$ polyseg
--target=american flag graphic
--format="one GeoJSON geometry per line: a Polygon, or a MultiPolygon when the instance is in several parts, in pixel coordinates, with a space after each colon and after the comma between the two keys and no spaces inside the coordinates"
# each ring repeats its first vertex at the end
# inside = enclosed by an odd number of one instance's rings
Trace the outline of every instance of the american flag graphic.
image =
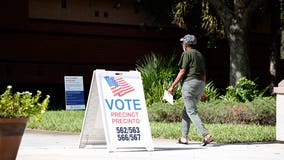
{"type": "Polygon", "coordinates": [[[106,81],[111,89],[113,96],[118,96],[120,97],[135,90],[131,85],[126,82],[123,78],[119,77],[114,77],[106,76],[104,77],[106,81]]]}

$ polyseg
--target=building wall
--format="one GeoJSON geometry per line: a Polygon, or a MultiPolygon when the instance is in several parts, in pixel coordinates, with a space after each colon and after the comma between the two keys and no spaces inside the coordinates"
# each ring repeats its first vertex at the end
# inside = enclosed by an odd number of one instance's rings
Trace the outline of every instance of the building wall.
{"type": "MultiPolygon", "coordinates": [[[[44,94],[52,95],[51,106],[59,106],[64,107],[64,75],[79,75],[84,76],[84,82],[87,99],[92,74],[95,69],[128,70],[135,69],[136,62],[148,53],[155,52],[164,55],[172,54],[175,51],[181,53],[179,38],[186,33],[182,30],[168,26],[162,29],[153,27],[149,27],[140,24],[146,23],[140,14],[133,10],[132,4],[133,0],[122,0],[121,6],[117,9],[113,9],[113,4],[105,3],[107,1],[85,0],[66,0],[66,8],[62,7],[62,0],[53,1],[49,0],[11,0],[1,2],[0,11],[0,87],[4,90],[6,85],[10,84],[14,85],[15,90],[42,90],[44,94]],[[109,13],[107,17],[103,16],[105,12],[109,13]],[[86,9],[80,9],[81,6],[86,9]]],[[[262,86],[266,86],[270,83],[269,66],[270,47],[271,39],[269,32],[269,25],[263,26],[259,28],[255,28],[255,32],[250,42],[251,50],[251,55],[250,55],[253,78],[262,86]]],[[[225,89],[229,83],[229,50],[226,42],[224,40],[218,48],[203,48],[201,49],[207,60],[208,75],[207,76],[208,81],[214,81],[216,87],[225,89]]],[[[258,22],[265,24],[268,20],[258,22]]]]}
{"type": "Polygon", "coordinates": [[[118,6],[114,4],[111,0],[106,1],[90,0],[59,0],[55,1],[45,0],[29,0],[29,18],[37,18],[59,20],[65,20],[85,22],[92,22],[107,23],[118,24],[137,25],[145,23],[143,14],[137,10],[135,10],[135,5],[136,1],[132,0],[121,0],[120,5],[118,6]]]}
{"type": "MultiPolygon", "coordinates": [[[[73,14],[59,17],[51,16],[55,13],[50,13],[55,5],[52,3],[57,1],[48,1],[49,3],[33,4],[40,1],[16,0],[2,2],[0,13],[0,50],[1,54],[0,59],[0,87],[4,89],[6,85],[11,84],[15,90],[42,90],[44,94],[52,95],[51,106],[55,105],[64,107],[64,75],[79,75],[84,76],[84,83],[87,96],[90,85],[92,73],[95,69],[128,70],[134,69],[137,62],[145,55],[154,52],[166,55],[173,52],[176,48],[180,48],[178,40],[184,33],[183,31],[172,27],[166,27],[162,30],[159,28],[143,26],[139,25],[140,21],[133,12],[132,10],[127,11],[122,4],[118,11],[122,11],[121,15],[116,13],[116,16],[127,17],[125,20],[112,18],[112,11],[109,12],[108,22],[103,21],[99,18],[95,21],[90,18],[83,19],[85,13],[77,15],[80,12],[76,8],[69,12],[73,14]],[[36,8],[31,11],[31,7],[36,8]],[[120,25],[117,21],[121,21],[120,25]]],[[[73,6],[77,6],[87,5],[86,1],[66,1],[69,2],[74,2],[73,6]]],[[[102,12],[109,11],[102,6],[102,12]]],[[[70,7],[67,2],[67,10],[70,7]]]]}

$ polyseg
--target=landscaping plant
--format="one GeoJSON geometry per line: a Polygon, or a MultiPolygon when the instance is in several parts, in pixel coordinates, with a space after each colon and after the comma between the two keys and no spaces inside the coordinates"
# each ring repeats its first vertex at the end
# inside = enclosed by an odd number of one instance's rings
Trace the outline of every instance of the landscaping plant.
{"type": "MultiPolygon", "coordinates": [[[[151,53],[150,55],[147,55],[141,60],[137,63],[136,68],[141,74],[142,78],[145,96],[146,101],[147,105],[150,105],[155,102],[159,102],[162,101],[162,98],[164,91],[168,89],[177,73],[178,73],[178,68],[176,64],[176,55],[174,54],[170,56],[166,57],[164,57],[160,55],[155,53],[151,53]]],[[[175,93],[175,98],[180,97],[180,93],[176,94],[175,93]]]]}
{"type": "Polygon", "coordinates": [[[233,86],[231,85],[226,88],[226,94],[223,96],[220,97],[224,100],[230,101],[234,101],[241,102],[250,101],[254,100],[254,98],[261,96],[267,91],[268,87],[264,89],[265,90],[261,92],[257,89],[257,85],[254,82],[250,80],[245,77],[244,77],[237,81],[237,82],[235,86],[233,86]]]}
{"type": "Polygon", "coordinates": [[[12,90],[12,86],[8,86],[5,91],[0,97],[0,118],[24,118],[35,117],[37,120],[41,119],[42,114],[44,113],[48,106],[50,96],[48,95],[43,99],[41,99],[41,91],[36,91],[38,92],[34,95],[31,93],[27,91],[22,93],[18,92],[13,93],[12,90]]]}

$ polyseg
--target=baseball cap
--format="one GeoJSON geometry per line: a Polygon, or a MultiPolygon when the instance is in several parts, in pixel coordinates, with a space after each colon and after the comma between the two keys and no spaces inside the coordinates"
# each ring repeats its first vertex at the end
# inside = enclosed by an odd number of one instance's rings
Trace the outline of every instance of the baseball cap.
{"type": "Polygon", "coordinates": [[[179,40],[186,43],[189,45],[193,45],[197,44],[197,40],[195,36],[193,35],[188,34],[186,35],[179,40]]]}

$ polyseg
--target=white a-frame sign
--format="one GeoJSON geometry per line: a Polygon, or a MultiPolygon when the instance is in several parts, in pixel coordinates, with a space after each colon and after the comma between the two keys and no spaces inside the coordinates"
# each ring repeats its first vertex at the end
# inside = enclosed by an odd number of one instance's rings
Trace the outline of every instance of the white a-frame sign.
{"type": "Polygon", "coordinates": [[[116,149],[131,148],[145,148],[151,152],[153,148],[151,133],[147,111],[143,87],[140,72],[136,71],[123,72],[117,71],[95,70],[93,74],[85,115],[80,138],[80,149],[88,145],[95,145],[106,144],[110,152],[116,149]]]}

